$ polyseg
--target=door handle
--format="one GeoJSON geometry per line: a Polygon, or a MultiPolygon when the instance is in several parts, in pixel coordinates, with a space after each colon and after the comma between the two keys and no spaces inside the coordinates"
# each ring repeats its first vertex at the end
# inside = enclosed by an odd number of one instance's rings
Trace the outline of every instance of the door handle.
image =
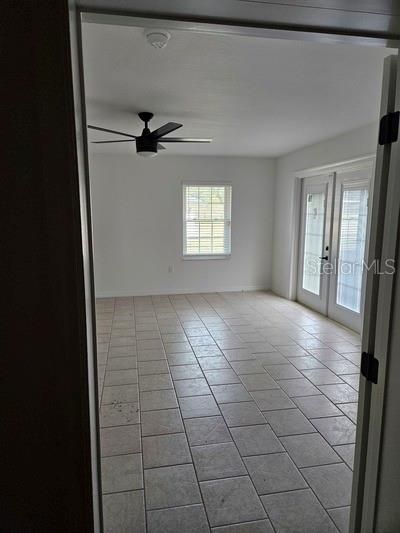
{"type": "Polygon", "coordinates": [[[328,260],[329,259],[328,255],[320,257],[318,257],[322,260],[328,260]]]}

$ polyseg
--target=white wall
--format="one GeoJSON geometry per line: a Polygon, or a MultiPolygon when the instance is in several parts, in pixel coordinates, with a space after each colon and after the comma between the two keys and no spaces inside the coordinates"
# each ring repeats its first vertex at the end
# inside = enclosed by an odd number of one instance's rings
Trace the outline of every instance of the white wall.
{"type": "Polygon", "coordinates": [[[330,164],[342,162],[375,153],[377,141],[377,124],[372,124],[346,133],[326,141],[309,146],[276,159],[276,184],[273,256],[272,290],[283,297],[290,298],[294,297],[295,285],[293,281],[292,256],[296,243],[293,239],[297,240],[295,233],[299,214],[297,208],[296,181],[296,172],[330,164]]]}
{"type": "Polygon", "coordinates": [[[131,154],[97,154],[90,155],[90,172],[95,270],[96,296],[138,295],[167,293],[236,290],[269,289],[271,285],[275,167],[274,160],[251,158],[194,156],[167,156],[162,154],[153,159],[143,159],[131,154]],[[211,260],[182,260],[182,218],[181,185],[182,180],[223,180],[232,182],[232,254],[229,259],[211,260]],[[167,272],[171,264],[173,272],[167,272]]]}

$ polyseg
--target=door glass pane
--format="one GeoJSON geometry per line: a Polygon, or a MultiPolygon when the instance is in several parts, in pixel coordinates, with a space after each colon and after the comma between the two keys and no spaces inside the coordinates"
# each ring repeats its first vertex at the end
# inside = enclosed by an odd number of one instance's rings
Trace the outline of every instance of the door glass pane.
{"type": "Polygon", "coordinates": [[[343,190],[341,208],[340,231],[339,242],[337,296],[336,303],[358,313],[360,312],[362,283],[363,265],[366,237],[368,202],[368,188],[350,188],[343,190]]]}
{"type": "Polygon", "coordinates": [[[302,288],[319,296],[320,293],[320,258],[324,242],[325,210],[325,192],[318,193],[308,193],[306,199],[306,209],[305,224],[303,272],[302,288]]]}

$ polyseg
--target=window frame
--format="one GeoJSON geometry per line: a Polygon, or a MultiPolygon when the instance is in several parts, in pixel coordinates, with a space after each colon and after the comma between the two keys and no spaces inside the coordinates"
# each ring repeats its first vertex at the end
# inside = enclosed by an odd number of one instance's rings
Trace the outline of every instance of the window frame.
{"type": "Polygon", "coordinates": [[[232,252],[232,198],[233,190],[232,183],[228,181],[221,181],[223,180],[213,181],[198,180],[188,181],[181,181],[181,187],[182,225],[182,260],[213,260],[230,259],[232,252]],[[209,254],[185,254],[186,246],[186,210],[185,187],[191,187],[230,187],[230,223],[229,227],[230,235],[230,249],[229,253],[209,254]]]}

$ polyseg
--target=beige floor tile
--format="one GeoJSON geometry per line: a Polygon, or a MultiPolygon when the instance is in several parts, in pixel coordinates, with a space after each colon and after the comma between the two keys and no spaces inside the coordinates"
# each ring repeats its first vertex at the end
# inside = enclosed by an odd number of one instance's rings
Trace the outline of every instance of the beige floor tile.
{"type": "Polygon", "coordinates": [[[145,531],[145,502],[143,496],[143,467],[146,474],[147,533],[175,533],[180,530],[221,533],[279,533],[301,528],[308,533],[331,533],[336,528],[346,532],[354,450],[354,434],[357,408],[360,355],[358,336],[299,304],[262,291],[251,292],[166,295],[99,299],[97,306],[98,363],[100,415],[103,474],[105,527],[111,532],[145,531]],[[143,442],[144,466],[140,462],[143,442]],[[272,521],[267,518],[261,499],[272,521]],[[309,484],[322,504],[315,498],[309,484]]]}

